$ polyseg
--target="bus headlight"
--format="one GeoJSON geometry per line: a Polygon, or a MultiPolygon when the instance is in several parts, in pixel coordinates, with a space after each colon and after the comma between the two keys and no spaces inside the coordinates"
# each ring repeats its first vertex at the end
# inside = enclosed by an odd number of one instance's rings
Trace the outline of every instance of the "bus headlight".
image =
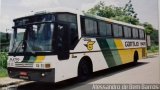
{"type": "Polygon", "coordinates": [[[52,66],[49,64],[45,64],[45,68],[50,68],[52,66]]]}
{"type": "Polygon", "coordinates": [[[45,73],[41,73],[41,76],[44,77],[45,75],[45,73]]]}

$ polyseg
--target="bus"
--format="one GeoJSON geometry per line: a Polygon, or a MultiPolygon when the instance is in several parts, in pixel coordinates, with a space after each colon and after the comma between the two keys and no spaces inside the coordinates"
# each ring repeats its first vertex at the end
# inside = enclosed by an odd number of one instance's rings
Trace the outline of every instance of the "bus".
{"type": "Polygon", "coordinates": [[[144,27],[130,24],[97,16],[85,14],[86,13],[80,13],[72,10],[68,10],[62,9],[64,10],[57,10],[50,12],[41,12],[26,16],[14,19],[13,33],[10,41],[9,56],[7,63],[9,77],[40,82],[56,83],[62,81],[73,78],[77,77],[78,81],[85,81],[89,79],[94,72],[102,70],[116,66],[132,62],[136,63],[139,60],[146,57],[147,53],[146,48],[146,36],[144,31],[144,27]]]}

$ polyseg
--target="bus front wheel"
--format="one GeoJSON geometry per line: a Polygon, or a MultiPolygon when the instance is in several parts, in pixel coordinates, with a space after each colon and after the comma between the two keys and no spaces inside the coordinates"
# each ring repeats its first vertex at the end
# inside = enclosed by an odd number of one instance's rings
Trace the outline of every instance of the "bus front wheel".
{"type": "Polygon", "coordinates": [[[79,63],[78,72],[78,81],[82,82],[88,80],[90,78],[92,71],[91,67],[89,66],[91,66],[90,63],[87,62],[87,60],[83,60],[79,63]]]}

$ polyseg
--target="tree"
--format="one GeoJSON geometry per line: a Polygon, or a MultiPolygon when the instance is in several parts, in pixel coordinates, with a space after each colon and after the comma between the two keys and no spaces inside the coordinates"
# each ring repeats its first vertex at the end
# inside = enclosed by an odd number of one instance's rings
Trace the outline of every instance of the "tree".
{"type": "Polygon", "coordinates": [[[113,19],[125,22],[130,23],[135,25],[139,25],[140,23],[139,24],[139,19],[137,17],[138,14],[135,12],[132,4],[131,0],[129,0],[129,1],[125,6],[123,9],[123,13],[125,13],[120,16],[118,16],[111,18],[113,19]]]}
{"type": "Polygon", "coordinates": [[[152,25],[147,22],[146,21],[143,25],[145,29],[145,31],[147,35],[151,35],[153,33],[154,29],[152,25]]]}
{"type": "Polygon", "coordinates": [[[154,44],[157,45],[158,45],[159,42],[158,37],[158,30],[153,30],[153,31],[150,35],[151,39],[151,42],[154,46],[154,44]]]}
{"type": "Polygon", "coordinates": [[[126,7],[117,7],[110,5],[112,6],[105,6],[104,2],[101,1],[96,5],[92,8],[87,11],[86,13],[89,14],[97,15],[103,17],[110,18],[115,20],[122,21],[128,23],[135,24],[133,25],[138,25],[139,23],[139,19],[137,17],[137,12],[136,14],[133,8],[133,5],[131,4],[131,0],[124,6],[126,7]]]}
{"type": "Polygon", "coordinates": [[[115,7],[111,5],[109,6],[105,6],[104,2],[100,1],[99,3],[92,8],[90,9],[85,13],[90,14],[91,14],[100,16],[109,18],[117,16],[125,15],[123,11],[123,8],[121,7],[115,7]]]}
{"type": "Polygon", "coordinates": [[[131,0],[129,0],[129,1],[125,6],[123,10],[124,10],[126,16],[130,16],[138,20],[139,20],[137,17],[138,14],[135,12],[133,7],[132,2],[131,0]]]}

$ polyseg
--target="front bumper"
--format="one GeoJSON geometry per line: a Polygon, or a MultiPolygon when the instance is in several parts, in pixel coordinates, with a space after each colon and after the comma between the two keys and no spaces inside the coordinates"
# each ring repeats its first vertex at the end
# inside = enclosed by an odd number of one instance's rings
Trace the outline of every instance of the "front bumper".
{"type": "Polygon", "coordinates": [[[8,67],[8,71],[9,77],[14,78],[28,80],[32,81],[45,82],[53,82],[54,84],[55,80],[55,69],[54,68],[50,69],[34,69],[22,68],[18,68],[8,67]],[[27,74],[28,75],[23,75],[19,74],[22,72],[26,72],[27,74]]]}

